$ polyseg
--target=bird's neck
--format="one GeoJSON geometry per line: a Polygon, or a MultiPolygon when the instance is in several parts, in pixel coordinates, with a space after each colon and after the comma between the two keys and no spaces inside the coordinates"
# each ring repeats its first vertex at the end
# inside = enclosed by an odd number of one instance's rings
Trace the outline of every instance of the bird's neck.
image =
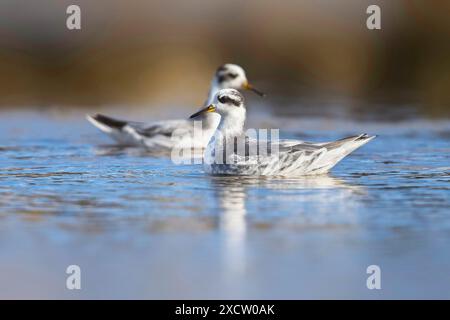
{"type": "Polygon", "coordinates": [[[217,131],[223,137],[227,139],[237,137],[243,134],[244,127],[245,121],[245,108],[236,112],[230,113],[225,117],[223,115],[218,126],[217,131]]]}
{"type": "Polygon", "coordinates": [[[211,83],[210,88],[208,95],[208,97],[205,103],[205,107],[206,106],[210,105],[213,101],[215,96],[220,89],[222,89],[217,82],[216,78],[215,80],[214,78],[211,83]]]}
{"type": "Polygon", "coordinates": [[[221,117],[220,122],[215,133],[211,137],[204,154],[205,164],[211,164],[220,159],[219,161],[228,161],[226,155],[235,150],[234,145],[236,141],[235,138],[240,136],[243,134],[245,118],[245,109],[221,117]]]}
{"type": "MultiPolygon", "coordinates": [[[[207,136],[211,137],[215,131],[220,121],[220,117],[218,114],[214,113],[207,113],[203,115],[196,118],[196,121],[202,121],[203,126],[203,130],[208,132],[207,136]]],[[[207,99],[204,104],[204,106],[208,106],[213,103],[216,94],[221,88],[218,84],[216,80],[217,79],[213,79],[210,86],[207,99]]]]}

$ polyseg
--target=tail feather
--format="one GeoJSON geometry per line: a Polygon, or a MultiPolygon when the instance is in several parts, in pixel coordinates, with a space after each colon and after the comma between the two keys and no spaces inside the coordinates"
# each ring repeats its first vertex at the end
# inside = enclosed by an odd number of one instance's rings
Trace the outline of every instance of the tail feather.
{"type": "Polygon", "coordinates": [[[109,127],[117,130],[121,130],[123,127],[127,125],[127,122],[120,120],[115,119],[101,114],[97,114],[93,116],[88,116],[88,119],[91,118],[97,122],[98,122],[109,127]]]}
{"type": "Polygon", "coordinates": [[[348,155],[354,151],[367,143],[377,136],[370,136],[366,134],[360,134],[362,135],[348,137],[340,140],[323,144],[327,151],[324,155],[321,160],[321,165],[319,168],[315,169],[315,173],[326,173],[344,158],[348,155]]]}
{"type": "Polygon", "coordinates": [[[331,150],[342,147],[347,144],[352,145],[353,145],[357,148],[363,145],[371,140],[377,136],[370,136],[365,133],[357,136],[352,136],[348,137],[335,141],[323,144],[323,146],[327,148],[329,150],[331,150]]]}
{"type": "Polygon", "coordinates": [[[108,135],[117,142],[122,145],[139,145],[140,142],[136,140],[134,136],[128,131],[126,129],[128,122],[123,121],[114,119],[100,114],[93,115],[95,116],[86,115],[87,120],[96,127],[108,135]]]}

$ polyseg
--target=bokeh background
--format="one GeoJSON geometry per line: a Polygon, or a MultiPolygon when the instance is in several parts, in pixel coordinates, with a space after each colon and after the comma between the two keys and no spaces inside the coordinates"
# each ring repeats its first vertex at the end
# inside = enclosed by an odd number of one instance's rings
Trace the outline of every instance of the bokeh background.
{"type": "Polygon", "coordinates": [[[44,107],[97,109],[101,106],[121,105],[155,108],[159,105],[182,104],[194,107],[203,102],[212,73],[223,62],[234,62],[243,66],[254,83],[269,94],[278,107],[295,104],[299,109],[309,104],[304,101],[324,103],[341,99],[347,107],[366,108],[379,111],[412,106],[425,116],[446,118],[450,113],[450,3],[446,1],[397,0],[387,1],[344,0],[340,1],[322,0],[272,1],[258,0],[240,1],[236,0],[218,1],[186,0],[181,1],[61,0],[0,0],[0,108],[44,107]],[[72,32],[66,28],[66,8],[71,4],[80,5],[82,12],[82,30],[72,32]],[[371,4],[378,4],[382,11],[382,30],[366,29],[366,8],[371,4]]]}

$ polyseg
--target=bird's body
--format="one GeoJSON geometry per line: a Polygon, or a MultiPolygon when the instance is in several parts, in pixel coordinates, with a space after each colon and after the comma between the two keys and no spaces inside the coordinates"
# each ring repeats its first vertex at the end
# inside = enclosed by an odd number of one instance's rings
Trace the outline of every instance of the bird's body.
{"type": "Polygon", "coordinates": [[[205,109],[203,113],[218,113],[221,117],[216,131],[208,144],[204,154],[204,168],[207,173],[214,175],[252,175],[275,176],[294,176],[320,174],[326,173],[346,156],[374,138],[365,134],[354,136],[331,142],[315,143],[292,140],[279,140],[269,141],[247,138],[243,131],[246,114],[243,97],[238,91],[231,89],[219,90],[212,105],[205,109]]]}
{"type": "MultiPolygon", "coordinates": [[[[286,176],[293,176],[323,174],[329,172],[339,161],[352,152],[374,138],[374,136],[363,135],[349,137],[338,141],[323,143],[314,143],[298,141],[268,141],[250,140],[243,137],[237,139],[246,139],[246,153],[234,152],[222,161],[216,162],[214,153],[208,146],[205,156],[204,167],[206,172],[213,175],[239,175],[286,176]],[[261,144],[267,145],[268,154],[251,153],[247,150],[257,150],[257,147],[252,147],[252,144],[261,146],[261,144]]],[[[232,144],[226,148],[235,148],[232,144]]]]}
{"type": "MultiPolygon", "coordinates": [[[[118,143],[122,145],[143,146],[155,151],[165,150],[169,150],[175,147],[180,148],[203,148],[207,145],[219,122],[220,117],[214,114],[206,114],[202,116],[202,128],[194,128],[194,121],[187,119],[167,120],[151,122],[141,122],[121,120],[99,114],[95,115],[87,115],[87,119],[95,126],[108,135],[118,143]]],[[[256,90],[248,83],[245,72],[241,67],[231,64],[226,64],[218,68],[213,78],[205,105],[210,104],[219,90],[226,88],[246,89],[254,91],[261,95],[263,95],[256,90]]]]}
{"type": "Polygon", "coordinates": [[[218,118],[211,114],[205,117],[202,122],[203,127],[194,132],[194,123],[192,120],[184,119],[157,121],[149,123],[117,120],[103,115],[86,116],[89,121],[116,141],[118,144],[126,146],[143,146],[155,151],[169,150],[175,147],[182,148],[204,148],[217,127],[218,122],[218,118]]]}

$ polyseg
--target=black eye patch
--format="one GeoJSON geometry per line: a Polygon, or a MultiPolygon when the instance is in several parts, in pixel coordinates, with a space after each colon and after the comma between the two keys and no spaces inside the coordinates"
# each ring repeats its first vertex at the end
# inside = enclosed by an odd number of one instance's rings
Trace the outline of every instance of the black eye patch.
{"type": "Polygon", "coordinates": [[[225,95],[218,97],[218,101],[222,103],[223,104],[231,104],[237,107],[241,105],[241,103],[240,99],[238,100],[236,100],[229,96],[225,95]]]}
{"type": "Polygon", "coordinates": [[[234,79],[238,77],[238,74],[230,73],[224,73],[222,74],[218,74],[218,80],[220,83],[226,81],[234,79]]]}

